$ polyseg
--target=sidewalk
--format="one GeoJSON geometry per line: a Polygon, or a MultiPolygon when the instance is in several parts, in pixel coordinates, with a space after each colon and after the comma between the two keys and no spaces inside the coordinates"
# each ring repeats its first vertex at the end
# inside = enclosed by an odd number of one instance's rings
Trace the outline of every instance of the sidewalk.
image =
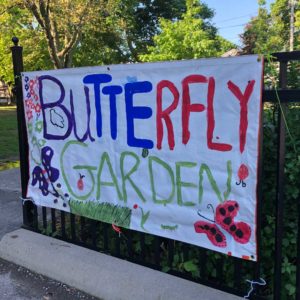
{"type": "Polygon", "coordinates": [[[21,193],[20,174],[20,170],[17,168],[4,171],[0,171],[0,239],[7,233],[19,228],[22,226],[22,204],[20,199],[21,193]]]}
{"type": "MultiPolygon", "coordinates": [[[[42,300],[71,300],[79,299],[92,300],[97,298],[95,298],[55,280],[46,277],[32,272],[27,269],[4,260],[0,258],[0,300],[42,300]]],[[[19,229],[22,225],[22,204],[20,198],[20,173],[19,169],[13,169],[0,172],[0,241],[4,236],[4,235],[14,230],[19,229]]]]}

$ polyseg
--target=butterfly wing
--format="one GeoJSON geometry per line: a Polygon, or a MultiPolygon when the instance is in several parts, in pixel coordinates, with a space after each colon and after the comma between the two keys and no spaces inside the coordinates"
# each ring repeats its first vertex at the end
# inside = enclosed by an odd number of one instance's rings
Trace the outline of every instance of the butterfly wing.
{"type": "Polygon", "coordinates": [[[198,221],[194,223],[194,225],[195,231],[198,233],[204,233],[208,236],[207,237],[214,246],[221,247],[226,247],[226,238],[222,232],[220,231],[216,225],[217,224],[213,224],[203,221],[198,221]]]}
{"type": "Polygon", "coordinates": [[[251,234],[251,228],[247,223],[243,222],[233,222],[233,223],[229,228],[227,231],[229,232],[238,243],[245,244],[249,241],[251,234]]]}
{"type": "Polygon", "coordinates": [[[47,181],[43,173],[43,170],[38,166],[37,166],[33,169],[32,176],[32,186],[35,186],[38,182],[39,184],[39,188],[42,192],[43,195],[46,196],[49,194],[48,187],[49,186],[47,181]]]}
{"type": "Polygon", "coordinates": [[[49,179],[51,182],[55,182],[58,179],[59,175],[59,170],[51,166],[51,162],[53,155],[54,154],[53,149],[48,146],[47,146],[43,148],[41,152],[42,159],[42,163],[48,175],[49,179]]]}
{"type": "Polygon", "coordinates": [[[228,200],[223,203],[218,205],[216,209],[216,213],[215,222],[219,225],[230,234],[238,243],[245,244],[249,241],[251,234],[251,227],[247,223],[243,222],[235,222],[234,217],[238,214],[239,206],[237,202],[233,200],[228,200]]]}

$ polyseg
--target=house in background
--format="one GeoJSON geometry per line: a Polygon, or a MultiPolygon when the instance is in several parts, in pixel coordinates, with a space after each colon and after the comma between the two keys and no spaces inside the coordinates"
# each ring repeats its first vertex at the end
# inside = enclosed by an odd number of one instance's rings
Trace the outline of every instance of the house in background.
{"type": "Polygon", "coordinates": [[[230,50],[221,55],[221,57],[230,57],[239,56],[243,54],[243,51],[240,49],[234,48],[230,50]]]}
{"type": "Polygon", "coordinates": [[[0,79],[0,105],[3,104],[11,104],[11,96],[10,92],[9,87],[4,81],[0,79]]]}

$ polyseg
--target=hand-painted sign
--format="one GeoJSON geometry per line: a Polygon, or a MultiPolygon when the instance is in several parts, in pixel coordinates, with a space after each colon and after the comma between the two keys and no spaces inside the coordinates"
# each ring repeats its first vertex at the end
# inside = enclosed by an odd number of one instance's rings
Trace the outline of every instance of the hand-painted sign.
{"type": "Polygon", "coordinates": [[[186,242],[238,257],[256,260],[256,203],[258,140],[260,119],[262,62],[256,55],[242,57],[142,64],[116,65],[105,67],[92,67],[47,71],[29,72],[22,73],[25,112],[28,132],[30,172],[27,194],[36,204],[68,211],[112,224],[117,229],[124,227],[186,242]]]}

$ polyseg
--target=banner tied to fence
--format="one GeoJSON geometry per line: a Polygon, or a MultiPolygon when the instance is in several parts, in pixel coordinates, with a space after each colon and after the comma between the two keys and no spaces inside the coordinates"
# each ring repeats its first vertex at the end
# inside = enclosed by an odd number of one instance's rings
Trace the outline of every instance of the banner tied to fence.
{"type": "Polygon", "coordinates": [[[123,227],[181,241],[245,259],[256,260],[256,198],[261,100],[262,60],[256,55],[242,57],[139,64],[117,65],[31,72],[22,73],[24,102],[29,148],[29,177],[27,196],[32,198],[35,204],[58,209],[112,224],[116,228],[123,227]]]}

